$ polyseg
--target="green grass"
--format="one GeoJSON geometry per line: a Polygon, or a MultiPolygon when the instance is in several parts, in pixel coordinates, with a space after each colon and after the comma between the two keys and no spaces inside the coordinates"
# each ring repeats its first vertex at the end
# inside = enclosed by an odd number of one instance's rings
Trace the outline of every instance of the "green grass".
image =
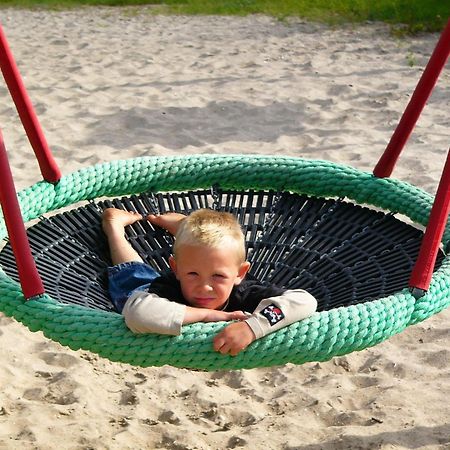
{"type": "Polygon", "coordinates": [[[159,1],[137,0],[0,0],[0,6],[28,7],[43,7],[57,9],[84,6],[119,6],[154,5],[153,12],[168,14],[208,14],[231,15],[245,15],[258,13],[270,15],[281,19],[293,16],[333,24],[348,22],[359,23],[367,21],[383,21],[394,25],[407,32],[428,31],[441,31],[448,19],[450,8],[450,0],[175,0],[159,1]]]}

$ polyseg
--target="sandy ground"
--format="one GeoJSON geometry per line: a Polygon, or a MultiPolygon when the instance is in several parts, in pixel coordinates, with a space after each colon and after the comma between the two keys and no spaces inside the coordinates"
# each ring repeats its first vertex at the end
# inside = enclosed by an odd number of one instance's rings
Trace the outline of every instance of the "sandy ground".
{"type": "MultiPolygon", "coordinates": [[[[402,40],[392,37],[385,25],[375,24],[334,29],[300,21],[282,22],[259,16],[246,18],[150,16],[146,10],[92,9],[68,12],[34,12],[2,9],[0,18],[49,142],[64,174],[103,161],[148,155],[253,153],[296,156],[344,162],[365,170],[373,168],[410,97],[436,41],[438,35],[423,35],[402,40]]],[[[73,352],[7,318],[0,317],[0,449],[222,449],[227,448],[304,450],[369,449],[450,449],[450,313],[449,309],[373,348],[324,363],[238,371],[204,373],[167,367],[143,369],[113,363],[83,351],[73,352]]],[[[434,193],[450,141],[450,75],[448,70],[443,75],[393,175],[434,193]]],[[[6,88],[0,85],[0,120],[18,188],[24,188],[41,178],[6,88]]]]}

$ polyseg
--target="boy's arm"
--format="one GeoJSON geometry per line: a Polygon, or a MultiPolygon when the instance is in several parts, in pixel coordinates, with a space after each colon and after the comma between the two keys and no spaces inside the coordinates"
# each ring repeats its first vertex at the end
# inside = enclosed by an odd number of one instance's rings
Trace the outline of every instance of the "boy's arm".
{"type": "Polygon", "coordinates": [[[186,216],[180,213],[170,212],[159,215],[151,214],[145,218],[154,225],[156,225],[164,229],[174,236],[175,236],[181,223],[186,217],[186,216]]]}
{"type": "Polygon", "coordinates": [[[317,302],[315,298],[305,290],[299,289],[295,290],[288,290],[280,296],[269,298],[261,301],[251,316],[244,321],[250,326],[257,339],[300,320],[307,318],[315,312],[317,308],[317,302]]]}
{"type": "Polygon", "coordinates": [[[307,318],[315,312],[317,308],[317,301],[313,296],[304,290],[299,289],[297,290],[289,290],[280,296],[268,298],[261,301],[251,316],[242,322],[229,325],[216,336],[214,340],[214,349],[222,353],[228,353],[234,356],[247,347],[251,342],[277,330],[300,320],[307,318]]]}
{"type": "Polygon", "coordinates": [[[183,325],[200,322],[216,322],[220,321],[243,320],[248,316],[244,312],[240,311],[236,311],[228,312],[204,308],[200,308],[187,306],[186,307],[185,313],[183,321],[183,325]]]}
{"type": "Polygon", "coordinates": [[[135,291],[127,301],[122,312],[126,324],[129,329],[135,333],[153,333],[175,335],[181,334],[182,325],[198,322],[211,322],[237,320],[242,320],[247,316],[241,311],[227,312],[201,308],[195,308],[174,302],[151,293],[143,291],[135,291]]]}
{"type": "Polygon", "coordinates": [[[134,261],[143,262],[142,258],[132,246],[125,236],[125,227],[134,223],[143,218],[140,214],[113,208],[108,208],[104,210],[102,217],[102,227],[104,232],[107,237],[112,264],[114,265],[126,262],[130,262],[134,261]]]}

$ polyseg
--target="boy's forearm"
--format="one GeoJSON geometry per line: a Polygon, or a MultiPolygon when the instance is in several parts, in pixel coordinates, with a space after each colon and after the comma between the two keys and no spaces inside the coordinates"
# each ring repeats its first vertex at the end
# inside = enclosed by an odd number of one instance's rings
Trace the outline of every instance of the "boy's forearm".
{"type": "Polygon", "coordinates": [[[203,308],[196,308],[173,302],[165,298],[160,297],[155,294],[142,291],[137,291],[132,294],[125,304],[122,314],[129,329],[136,333],[153,333],[175,335],[181,334],[183,325],[199,322],[210,322],[236,320],[242,320],[246,315],[241,311],[228,312],[212,310],[203,308]]]}
{"type": "Polygon", "coordinates": [[[187,306],[186,307],[185,315],[183,321],[183,325],[199,322],[214,322],[236,320],[242,320],[247,316],[244,312],[240,311],[225,312],[225,311],[209,309],[205,308],[199,308],[187,306]]]}
{"type": "Polygon", "coordinates": [[[198,322],[202,322],[206,321],[208,314],[210,310],[205,309],[186,306],[185,315],[184,314],[183,325],[185,325],[190,324],[198,322]]]}
{"type": "Polygon", "coordinates": [[[114,228],[112,228],[106,232],[107,236],[111,259],[113,264],[114,265],[126,262],[136,261],[143,262],[142,258],[138,254],[127,240],[125,237],[123,229],[119,230],[114,228]]]}

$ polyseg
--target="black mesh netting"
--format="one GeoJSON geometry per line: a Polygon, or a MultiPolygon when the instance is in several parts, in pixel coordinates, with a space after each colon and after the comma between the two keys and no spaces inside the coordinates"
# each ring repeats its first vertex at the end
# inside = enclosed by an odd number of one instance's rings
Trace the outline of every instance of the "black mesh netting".
{"type": "MultiPolygon", "coordinates": [[[[335,199],[314,198],[290,193],[222,191],[215,189],[183,193],[146,194],[88,204],[80,208],[43,219],[27,231],[36,263],[48,294],[60,302],[77,304],[92,308],[113,310],[107,291],[106,269],[110,263],[107,242],[101,228],[101,215],[104,208],[113,207],[135,211],[144,214],[171,211],[186,213],[204,207],[228,211],[237,216],[245,232],[252,275],[261,281],[285,287],[306,289],[318,299],[319,311],[376,299],[396,292],[408,286],[409,277],[421,243],[423,232],[388,214],[335,199]]],[[[173,240],[169,234],[144,220],[126,228],[127,236],[144,261],[160,271],[169,270],[168,261],[173,240]]],[[[9,276],[18,280],[14,257],[8,243],[0,252],[0,264],[9,276]]],[[[444,257],[440,251],[437,262],[437,268],[444,257]]]]}

